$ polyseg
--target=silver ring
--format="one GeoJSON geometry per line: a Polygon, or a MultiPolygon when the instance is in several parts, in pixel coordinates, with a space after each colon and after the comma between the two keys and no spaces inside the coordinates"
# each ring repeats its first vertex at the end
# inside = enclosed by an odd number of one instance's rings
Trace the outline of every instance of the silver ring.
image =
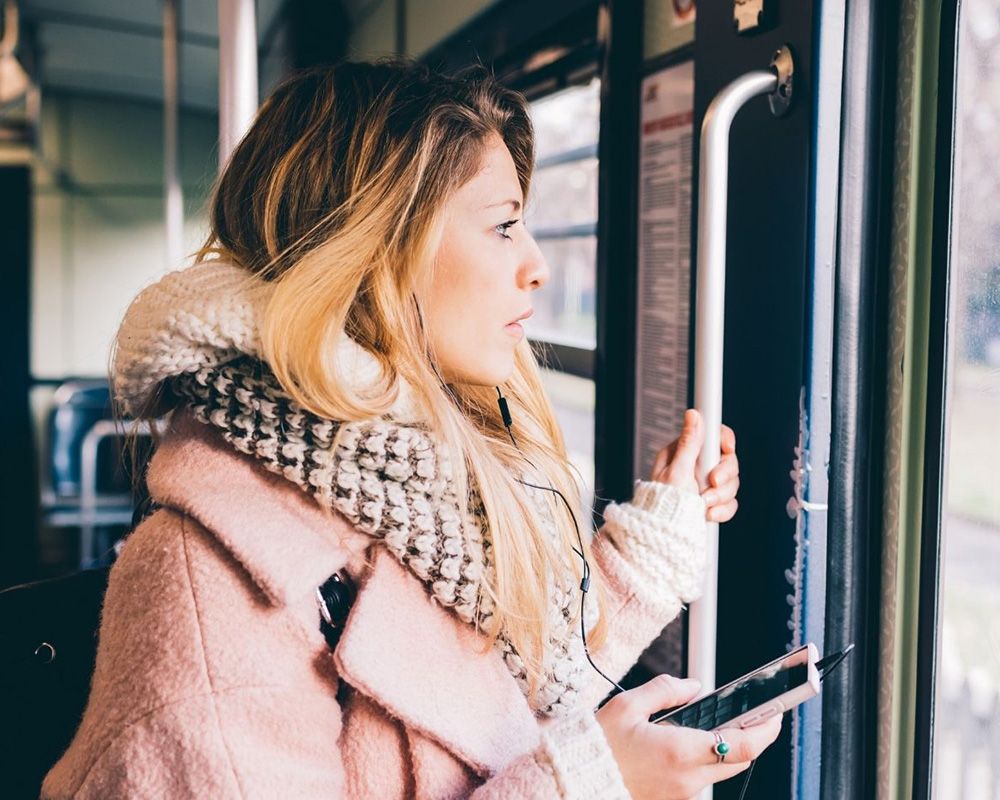
{"type": "Polygon", "coordinates": [[[713,745],[712,752],[716,755],[718,763],[723,763],[727,754],[730,752],[730,745],[726,742],[721,733],[717,731],[713,731],[712,733],[715,739],[715,744],[713,745]]]}

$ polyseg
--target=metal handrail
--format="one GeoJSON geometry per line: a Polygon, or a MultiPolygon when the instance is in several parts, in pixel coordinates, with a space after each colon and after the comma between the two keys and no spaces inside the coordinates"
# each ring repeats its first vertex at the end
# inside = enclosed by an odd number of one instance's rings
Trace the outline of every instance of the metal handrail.
{"type": "MultiPolygon", "coordinates": [[[[701,413],[705,436],[699,462],[699,486],[708,487],[707,475],[720,461],[720,435],[722,407],[728,187],[730,133],[733,120],[746,103],[758,95],[771,94],[774,114],[783,113],[790,98],[790,54],[786,47],[774,55],[789,59],[787,76],[772,62],[772,69],[752,71],[735,80],[719,92],[707,108],[701,127],[697,237],[694,406],[701,413]],[[781,97],[776,104],[775,97],[780,91],[781,97]]],[[[718,574],[719,523],[709,521],[705,581],[701,598],[689,606],[688,675],[699,679],[705,692],[715,686],[718,574]]],[[[699,800],[710,800],[714,792],[709,786],[698,795],[699,800]]]]}

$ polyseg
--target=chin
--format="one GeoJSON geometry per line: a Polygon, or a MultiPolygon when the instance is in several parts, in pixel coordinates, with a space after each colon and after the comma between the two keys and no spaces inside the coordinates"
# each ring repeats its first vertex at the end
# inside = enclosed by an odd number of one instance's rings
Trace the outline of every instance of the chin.
{"type": "Polygon", "coordinates": [[[514,370],[514,359],[509,355],[507,358],[498,358],[487,363],[481,362],[463,371],[463,378],[462,382],[473,385],[494,387],[502,384],[510,378],[514,370]]]}

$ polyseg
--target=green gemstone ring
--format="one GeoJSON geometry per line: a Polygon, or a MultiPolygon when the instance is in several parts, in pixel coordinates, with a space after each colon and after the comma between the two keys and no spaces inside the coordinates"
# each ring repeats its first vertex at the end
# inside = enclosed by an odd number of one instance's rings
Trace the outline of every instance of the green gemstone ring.
{"type": "Polygon", "coordinates": [[[727,754],[730,752],[730,745],[727,743],[719,732],[713,732],[713,736],[715,737],[715,744],[713,747],[713,751],[717,757],[719,763],[723,763],[727,754]]]}

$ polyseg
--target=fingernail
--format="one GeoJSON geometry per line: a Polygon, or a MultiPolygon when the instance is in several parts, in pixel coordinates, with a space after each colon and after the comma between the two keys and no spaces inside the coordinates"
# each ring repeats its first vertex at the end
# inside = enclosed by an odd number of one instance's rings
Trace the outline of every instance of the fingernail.
{"type": "Polygon", "coordinates": [[[707,491],[703,496],[706,504],[710,506],[715,504],[717,501],[717,495],[711,491],[707,491]]]}

